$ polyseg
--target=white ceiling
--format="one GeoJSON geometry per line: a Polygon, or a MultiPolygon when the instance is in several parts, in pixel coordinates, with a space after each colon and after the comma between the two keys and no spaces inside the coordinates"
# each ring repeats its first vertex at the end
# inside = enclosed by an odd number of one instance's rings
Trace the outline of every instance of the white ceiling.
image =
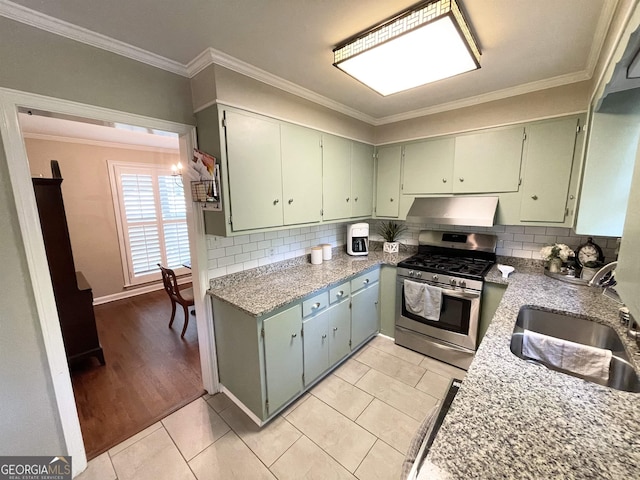
{"type": "Polygon", "coordinates": [[[22,6],[102,35],[100,41],[114,39],[134,47],[141,58],[149,52],[169,60],[172,70],[191,76],[205,59],[220,54],[230,56],[246,67],[258,69],[297,85],[311,97],[318,96],[357,112],[374,123],[386,122],[588,79],[592,73],[617,0],[459,0],[478,41],[482,53],[480,70],[386,97],[382,97],[332,66],[332,49],[346,39],[415,4],[415,0],[189,0],[159,2],[155,0],[0,0],[0,14],[14,18],[31,14],[22,6]]]}

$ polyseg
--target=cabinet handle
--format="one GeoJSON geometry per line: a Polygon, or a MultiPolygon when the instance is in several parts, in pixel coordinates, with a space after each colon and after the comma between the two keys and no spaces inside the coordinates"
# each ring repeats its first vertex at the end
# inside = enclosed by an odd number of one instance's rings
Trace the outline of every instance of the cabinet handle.
{"type": "Polygon", "coordinates": [[[538,198],[538,196],[534,194],[534,195],[531,196],[531,197],[533,200],[537,200],[538,198]]]}
{"type": "Polygon", "coordinates": [[[464,177],[460,177],[459,180],[460,182],[464,182],[464,177]]]}
{"type": "Polygon", "coordinates": [[[291,338],[296,338],[297,337],[297,333],[293,333],[295,334],[291,334],[291,338]]]}
{"type": "Polygon", "coordinates": [[[443,183],[447,183],[447,179],[445,178],[443,178],[442,181],[443,183]]]}
{"type": "Polygon", "coordinates": [[[314,309],[315,309],[319,308],[321,304],[318,302],[317,302],[313,304],[311,308],[314,309]]]}
{"type": "Polygon", "coordinates": [[[292,198],[288,200],[288,204],[292,204],[293,202],[293,198],[292,198]]]}
{"type": "Polygon", "coordinates": [[[349,202],[350,198],[348,196],[346,199],[346,202],[349,202]]]}
{"type": "Polygon", "coordinates": [[[390,198],[390,202],[393,202],[395,200],[392,198],[390,198]]]}
{"type": "Polygon", "coordinates": [[[367,285],[370,281],[368,278],[364,280],[363,283],[365,285],[367,285]]]}
{"type": "Polygon", "coordinates": [[[333,332],[336,332],[338,329],[338,327],[333,327],[333,332]]]}
{"type": "Polygon", "coordinates": [[[279,199],[275,199],[273,202],[274,206],[275,205],[279,203],[279,199]]]}
{"type": "Polygon", "coordinates": [[[322,337],[322,339],[326,339],[327,338],[327,334],[323,334],[322,337]]]}

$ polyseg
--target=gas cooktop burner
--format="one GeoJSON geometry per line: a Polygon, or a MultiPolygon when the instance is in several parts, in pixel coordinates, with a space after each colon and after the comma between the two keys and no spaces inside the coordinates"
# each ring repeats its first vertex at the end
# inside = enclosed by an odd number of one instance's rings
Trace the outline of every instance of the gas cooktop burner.
{"type": "Polygon", "coordinates": [[[466,275],[477,277],[483,277],[486,273],[490,269],[494,262],[486,259],[467,257],[452,257],[436,254],[418,254],[400,263],[399,266],[427,271],[466,275]]]}

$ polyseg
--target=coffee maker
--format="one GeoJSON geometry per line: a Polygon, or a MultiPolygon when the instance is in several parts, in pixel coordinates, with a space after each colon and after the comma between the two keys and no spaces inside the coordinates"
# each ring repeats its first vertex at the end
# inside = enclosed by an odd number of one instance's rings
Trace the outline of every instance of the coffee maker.
{"type": "Polygon", "coordinates": [[[368,255],[369,233],[369,224],[365,223],[348,224],[347,233],[347,253],[350,255],[368,255]]]}

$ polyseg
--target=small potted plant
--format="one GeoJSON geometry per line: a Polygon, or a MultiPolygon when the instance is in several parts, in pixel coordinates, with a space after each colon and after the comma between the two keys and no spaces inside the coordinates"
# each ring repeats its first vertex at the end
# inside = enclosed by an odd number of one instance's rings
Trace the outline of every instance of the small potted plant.
{"type": "Polygon", "coordinates": [[[557,243],[553,245],[543,247],[540,252],[542,259],[547,261],[547,265],[549,272],[558,273],[561,271],[562,264],[568,260],[569,258],[574,256],[573,250],[565,244],[559,244],[557,243]]]}
{"type": "Polygon", "coordinates": [[[380,236],[382,236],[385,241],[383,245],[383,251],[387,253],[397,253],[399,250],[399,244],[398,239],[407,229],[406,225],[390,221],[384,221],[379,224],[377,229],[380,236]]]}

